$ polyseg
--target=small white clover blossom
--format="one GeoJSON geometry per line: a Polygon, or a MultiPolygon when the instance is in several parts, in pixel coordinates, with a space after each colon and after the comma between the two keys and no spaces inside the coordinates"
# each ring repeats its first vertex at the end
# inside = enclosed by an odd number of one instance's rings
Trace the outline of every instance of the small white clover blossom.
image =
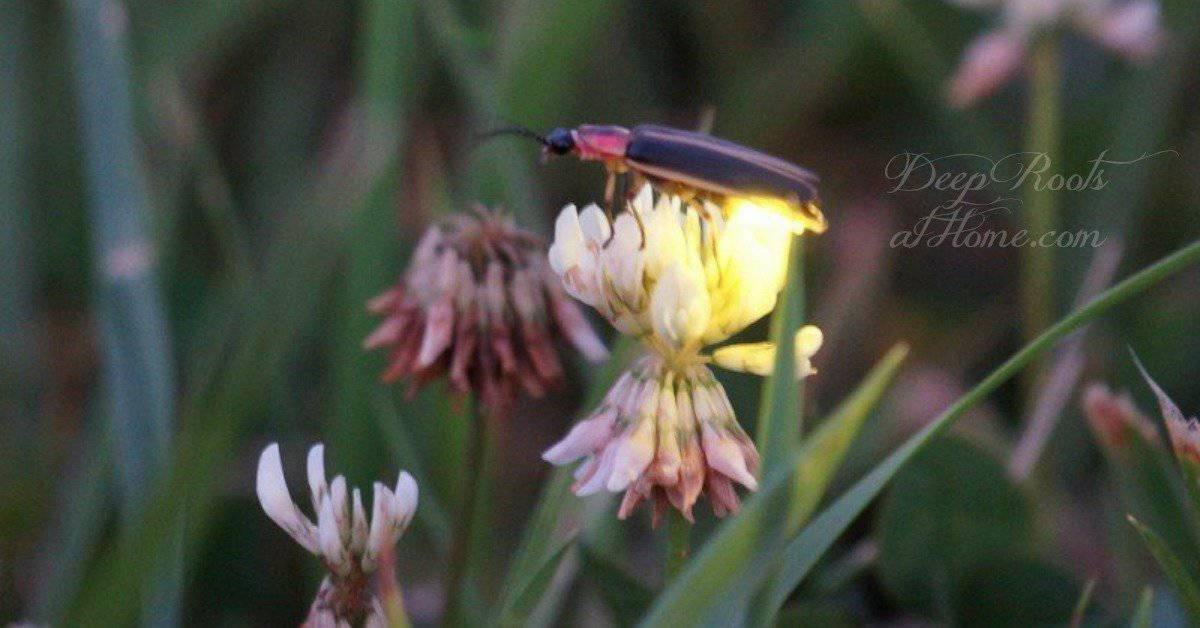
{"type": "Polygon", "coordinates": [[[291,497],[283,473],[278,444],[273,442],[260,454],[255,491],[266,514],[305,549],[320,558],[330,573],[321,584],[305,626],[330,626],[351,625],[364,622],[368,625],[383,625],[382,607],[372,589],[371,578],[377,568],[381,554],[393,547],[412,519],[418,500],[418,487],[410,474],[400,471],[394,490],[379,482],[375,482],[371,516],[368,520],[359,488],[348,491],[344,476],[338,476],[327,483],[324,462],[324,446],[318,443],[310,449],[307,460],[307,474],[316,523],[303,514],[291,497]]]}
{"type": "Polygon", "coordinates": [[[975,39],[964,52],[960,64],[948,86],[948,100],[953,107],[965,108],[989,96],[1011,79],[1026,62],[1030,42],[1038,35],[1060,25],[1067,25],[1086,35],[1108,50],[1132,62],[1143,63],[1154,57],[1162,47],[1165,37],[1161,24],[1158,0],[948,0],[954,4],[973,9],[992,9],[1000,11],[1000,25],[975,39]]]}
{"type": "MultiPolygon", "coordinates": [[[[786,280],[789,240],[798,228],[785,216],[740,199],[723,208],[685,204],[676,196],[655,193],[645,185],[612,223],[595,204],[580,211],[568,204],[558,216],[548,260],[569,294],[593,307],[621,332],[641,339],[650,351],[617,381],[600,407],[573,428],[565,438],[544,453],[545,460],[562,466],[583,458],[573,490],[580,496],[603,491],[626,492],[617,516],[625,519],[643,499],[653,501],[655,524],[669,505],[692,521],[692,507],[702,494],[707,494],[718,517],[738,510],[739,503],[734,483],[756,491],[759,459],[753,443],[740,426],[725,392],[705,363],[711,361],[725,368],[764,375],[770,372],[776,350],[770,342],[720,348],[710,357],[701,354],[703,347],[723,341],[771,311],[786,280]],[[635,212],[645,228],[639,230],[635,212]]],[[[808,325],[797,333],[797,378],[815,373],[810,360],[822,343],[821,330],[808,325]]]]}

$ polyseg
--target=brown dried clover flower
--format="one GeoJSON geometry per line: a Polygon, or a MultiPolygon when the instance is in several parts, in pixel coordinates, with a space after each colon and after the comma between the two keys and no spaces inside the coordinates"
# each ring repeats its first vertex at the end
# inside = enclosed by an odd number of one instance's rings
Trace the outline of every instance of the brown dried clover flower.
{"type": "Polygon", "coordinates": [[[451,386],[459,392],[473,392],[493,416],[510,410],[520,390],[537,398],[562,379],[563,371],[555,341],[561,336],[593,363],[606,359],[609,353],[575,302],[566,296],[546,261],[544,240],[516,226],[511,216],[477,205],[471,213],[456,214],[428,228],[418,244],[408,268],[396,286],[368,302],[368,310],[385,318],[363,343],[366,349],[387,348],[390,362],[381,377],[387,384],[408,378],[411,392],[439,376],[448,375],[451,386]]]}

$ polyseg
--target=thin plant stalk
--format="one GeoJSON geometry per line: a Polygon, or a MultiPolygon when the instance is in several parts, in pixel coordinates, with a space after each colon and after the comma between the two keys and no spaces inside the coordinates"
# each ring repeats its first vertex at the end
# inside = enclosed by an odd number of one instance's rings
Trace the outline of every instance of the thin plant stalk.
{"type": "Polygon", "coordinates": [[[667,520],[667,546],[664,558],[664,584],[669,585],[685,564],[690,552],[690,539],[691,525],[677,510],[669,509],[667,520]]]}
{"type": "MultiPolygon", "coordinates": [[[[1059,227],[1057,193],[1046,184],[1046,180],[1055,170],[1053,160],[1059,157],[1060,135],[1060,54],[1058,38],[1050,33],[1036,43],[1031,54],[1031,79],[1026,141],[1027,158],[1031,160],[1048,160],[1048,168],[1042,172],[1041,181],[1026,181],[1023,202],[1024,226],[1035,240],[1059,227]]],[[[1020,273],[1023,337],[1029,343],[1050,326],[1056,314],[1054,273],[1056,268],[1053,247],[1029,246],[1023,248],[1020,273]]],[[[1026,373],[1025,391],[1032,391],[1032,384],[1042,373],[1044,358],[1039,358],[1026,373]]]]}
{"type": "Polygon", "coordinates": [[[482,411],[477,399],[472,399],[467,413],[468,431],[465,472],[462,477],[463,482],[462,501],[452,542],[444,586],[445,600],[443,611],[443,625],[459,625],[463,616],[460,608],[468,574],[475,529],[488,480],[487,467],[483,462],[487,454],[488,425],[489,419],[487,413],[482,411]]]}

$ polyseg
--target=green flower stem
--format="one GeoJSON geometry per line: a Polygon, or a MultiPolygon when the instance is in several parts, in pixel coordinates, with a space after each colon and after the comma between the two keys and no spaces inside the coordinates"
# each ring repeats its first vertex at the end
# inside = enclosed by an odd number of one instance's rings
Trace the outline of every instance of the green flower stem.
{"type": "Polygon", "coordinates": [[[463,477],[462,503],[455,529],[444,586],[445,602],[443,609],[443,626],[462,625],[464,617],[461,607],[467,577],[476,525],[488,480],[487,465],[483,464],[486,455],[488,416],[482,411],[477,400],[472,399],[468,416],[468,448],[466,452],[466,467],[463,477]]]}
{"type": "Polygon", "coordinates": [[[667,525],[667,543],[666,554],[664,558],[664,585],[669,585],[685,565],[690,552],[690,540],[691,524],[676,510],[672,508],[668,510],[667,525]]]}
{"type": "MultiPolygon", "coordinates": [[[[1060,58],[1059,43],[1055,35],[1047,35],[1037,42],[1032,53],[1031,64],[1032,73],[1026,143],[1027,156],[1030,160],[1049,159],[1049,169],[1042,173],[1042,183],[1027,182],[1023,199],[1024,226],[1034,240],[1059,227],[1057,194],[1045,184],[1045,178],[1054,171],[1054,159],[1059,158],[1060,134],[1060,58]]],[[[1029,246],[1023,249],[1020,286],[1021,292],[1023,336],[1028,343],[1049,327],[1056,314],[1054,273],[1055,269],[1054,251],[1053,247],[1029,246]]],[[[1043,360],[1039,358],[1027,372],[1026,390],[1032,390],[1031,382],[1040,375],[1043,360]]]]}

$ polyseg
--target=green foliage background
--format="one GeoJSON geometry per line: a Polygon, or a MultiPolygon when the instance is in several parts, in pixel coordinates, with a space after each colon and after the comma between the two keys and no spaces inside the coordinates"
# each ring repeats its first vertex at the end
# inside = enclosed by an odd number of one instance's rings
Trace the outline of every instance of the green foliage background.
{"type": "MultiPolygon", "coordinates": [[[[0,588],[0,618],[104,624],[273,625],[299,622],[320,578],[319,567],[261,514],[252,488],[255,457],[277,439],[297,494],[303,453],[315,440],[327,443],[330,466],[361,487],[407,468],[422,486],[417,522],[398,548],[400,579],[415,623],[436,622],[447,543],[462,488],[463,406],[437,385],[410,400],[376,382],[383,359],[358,348],[373,323],[362,304],[394,280],[425,223],[477,200],[506,206],[528,227],[545,232],[559,206],[599,199],[604,181],[597,166],[563,160],[539,167],[535,148],[512,140],[478,144],[473,135],[512,121],[538,129],[589,122],[695,124],[711,107],[715,134],[786,157],[820,172],[829,233],[805,239],[805,318],[825,329],[827,341],[804,402],[804,439],[839,418],[847,452],[845,464],[801,463],[799,510],[746,509],[765,524],[732,530],[721,547],[753,569],[776,548],[757,535],[779,523],[792,538],[827,493],[835,498],[1020,346],[1017,250],[952,248],[891,249],[886,242],[937,202],[929,196],[891,193],[885,165],[900,152],[1006,154],[1022,150],[1027,90],[1020,80],[973,111],[947,109],[942,90],[962,48],[992,20],[933,0],[874,0],[755,3],[520,0],[516,2],[259,0],[0,0],[0,588]],[[107,280],[111,252],[131,243],[150,256],[152,277],[132,284],[107,280]],[[912,347],[907,361],[889,356],[863,389],[859,383],[900,340],[912,347]],[[829,475],[815,490],[803,478],[829,475]]],[[[1088,617],[1115,621],[1149,608],[1157,623],[1183,616],[1177,596],[1159,585],[1141,608],[1143,586],[1163,579],[1123,516],[1130,509],[1188,556],[1196,550],[1162,496],[1109,470],[1072,402],[1031,477],[1015,484],[1003,470],[1024,422],[1024,389],[1007,383],[899,473],[886,497],[851,525],[787,601],[778,621],[830,625],[923,618],[968,623],[1064,622],[1087,580],[1099,583],[1088,617]]],[[[638,621],[659,592],[661,539],[643,515],[618,526],[608,499],[579,500],[540,458],[620,367],[620,353],[605,370],[572,363],[567,384],[494,434],[486,518],[472,555],[473,606],[531,622],[638,621]],[[552,555],[564,561],[555,584],[533,577],[552,555]],[[567,523],[579,524],[573,546],[554,552],[567,523]],[[511,573],[547,588],[531,600],[511,573]]],[[[1124,244],[1121,277],[1189,243],[1200,230],[1199,8],[1190,0],[1166,0],[1162,10],[1171,41],[1163,57],[1143,68],[1115,60],[1066,32],[1059,169],[1083,173],[1101,150],[1117,160],[1168,149],[1176,153],[1113,170],[1105,190],[1061,194],[1063,229],[1095,229],[1124,244]]],[[[1084,376],[1129,389],[1151,415],[1155,407],[1123,350],[1130,344],[1185,411],[1200,408],[1200,274],[1193,267],[1111,311],[1088,330],[1084,376]]],[[[1056,250],[1056,319],[1067,313],[1093,253],[1091,249],[1056,250]]],[[[743,422],[751,430],[760,402],[760,379],[722,374],[743,422]]],[[[692,536],[697,548],[719,527],[706,512],[692,536]]],[[[725,587],[730,607],[753,593],[725,587]]],[[[766,320],[744,336],[767,336],[766,320]]],[[[999,222],[1019,229],[1019,212],[999,222]]]]}

